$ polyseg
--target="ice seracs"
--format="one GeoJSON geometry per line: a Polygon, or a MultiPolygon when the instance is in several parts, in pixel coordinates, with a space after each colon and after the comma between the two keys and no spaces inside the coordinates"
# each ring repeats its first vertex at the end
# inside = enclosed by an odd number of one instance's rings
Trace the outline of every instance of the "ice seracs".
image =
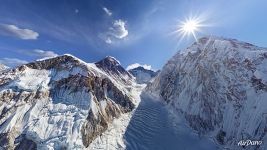
{"type": "Polygon", "coordinates": [[[27,149],[31,148],[36,149],[84,149],[89,146],[91,142],[107,129],[111,122],[122,114],[129,112],[134,109],[134,104],[131,96],[125,86],[108,74],[109,69],[104,71],[93,63],[89,64],[71,55],[63,55],[51,58],[35,61],[4,72],[0,74],[0,144],[1,148],[6,149],[27,149]]]}
{"type": "MultiPolygon", "coordinates": [[[[267,138],[266,134],[267,122],[266,118],[267,110],[267,86],[266,82],[267,70],[267,49],[255,46],[245,42],[241,42],[237,40],[217,37],[205,37],[200,39],[191,46],[184,50],[180,51],[169,60],[155,80],[146,87],[146,92],[159,97],[168,103],[177,113],[182,115],[187,121],[190,126],[200,134],[204,134],[213,137],[215,142],[226,148],[233,149],[241,149],[237,143],[242,140],[264,141],[258,148],[262,149],[266,148],[267,138]]],[[[245,147],[248,149],[254,149],[255,147],[245,147]]]]}

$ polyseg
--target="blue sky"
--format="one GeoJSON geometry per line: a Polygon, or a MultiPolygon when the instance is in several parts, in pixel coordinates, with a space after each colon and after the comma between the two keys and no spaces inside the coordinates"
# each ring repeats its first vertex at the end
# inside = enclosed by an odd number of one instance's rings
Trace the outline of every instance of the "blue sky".
{"type": "Polygon", "coordinates": [[[5,63],[12,66],[21,63],[32,61],[39,58],[70,53],[88,62],[94,62],[99,60],[108,55],[114,56],[126,67],[131,64],[136,63],[152,65],[152,68],[159,69],[165,64],[167,60],[179,50],[185,48],[194,42],[194,38],[190,36],[180,41],[179,36],[171,33],[176,30],[179,22],[191,16],[197,17],[201,18],[206,26],[201,28],[201,32],[197,32],[197,37],[212,35],[234,38],[267,48],[267,21],[266,17],[267,11],[266,7],[267,5],[267,0],[245,0],[241,1],[231,0],[141,0],[45,0],[9,0],[7,1],[2,1],[0,7],[0,63],[5,63]]]}

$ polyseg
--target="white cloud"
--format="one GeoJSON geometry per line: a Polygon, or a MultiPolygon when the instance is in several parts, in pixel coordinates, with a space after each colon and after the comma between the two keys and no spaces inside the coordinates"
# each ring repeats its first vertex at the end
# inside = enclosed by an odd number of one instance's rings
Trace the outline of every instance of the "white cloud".
{"type": "Polygon", "coordinates": [[[111,10],[107,9],[109,8],[103,7],[103,9],[108,16],[111,16],[112,14],[111,10]]]}
{"type": "Polygon", "coordinates": [[[126,28],[126,22],[122,20],[118,19],[120,20],[115,20],[114,24],[113,22],[113,27],[110,28],[110,30],[114,37],[119,38],[117,39],[122,39],[126,37],[128,34],[128,30],[126,28]]]}
{"type": "Polygon", "coordinates": [[[127,37],[129,33],[126,27],[126,22],[120,19],[119,20],[115,20],[112,25],[104,36],[102,34],[102,37],[106,43],[110,44],[114,42],[115,41],[123,39],[127,37]]]}
{"type": "Polygon", "coordinates": [[[0,63],[5,65],[9,67],[13,67],[28,63],[27,61],[15,58],[2,58],[1,60],[0,58],[0,63]]]}
{"type": "Polygon", "coordinates": [[[25,40],[33,40],[38,38],[39,34],[36,32],[32,30],[28,29],[23,29],[18,27],[14,25],[2,24],[0,24],[0,35],[9,36],[19,38],[25,40]]]}
{"type": "Polygon", "coordinates": [[[126,70],[130,70],[141,66],[142,67],[145,69],[149,70],[153,70],[152,69],[151,65],[147,65],[147,64],[142,65],[138,63],[133,63],[135,64],[132,64],[128,66],[127,66],[126,70]]]}
{"type": "Polygon", "coordinates": [[[22,53],[27,54],[27,55],[36,57],[41,58],[45,58],[58,56],[59,55],[54,52],[49,50],[33,49],[35,50],[29,50],[25,51],[27,50],[22,51],[22,53]]]}

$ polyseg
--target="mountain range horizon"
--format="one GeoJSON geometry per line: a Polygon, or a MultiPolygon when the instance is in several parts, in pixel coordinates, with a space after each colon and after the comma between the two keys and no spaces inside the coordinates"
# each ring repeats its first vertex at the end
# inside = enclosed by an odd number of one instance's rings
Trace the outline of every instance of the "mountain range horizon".
{"type": "Polygon", "coordinates": [[[126,70],[115,57],[107,56],[96,63],[87,63],[72,55],[68,54],[38,60],[13,68],[1,67],[0,74],[0,146],[4,149],[110,149],[113,144],[113,149],[164,149],[167,145],[171,149],[176,149],[180,144],[190,149],[221,149],[225,148],[234,149],[251,149],[258,148],[263,150],[266,146],[266,121],[263,116],[267,111],[265,98],[267,94],[266,68],[267,64],[267,49],[236,40],[213,36],[200,38],[186,49],[177,52],[164,66],[161,70],[156,72],[139,66],[130,70],[126,70]],[[197,144],[189,144],[190,139],[197,144]],[[183,135],[186,142],[179,137],[183,135]],[[157,144],[159,139],[163,144],[157,144]],[[137,138],[143,136],[143,140],[137,138]]]}

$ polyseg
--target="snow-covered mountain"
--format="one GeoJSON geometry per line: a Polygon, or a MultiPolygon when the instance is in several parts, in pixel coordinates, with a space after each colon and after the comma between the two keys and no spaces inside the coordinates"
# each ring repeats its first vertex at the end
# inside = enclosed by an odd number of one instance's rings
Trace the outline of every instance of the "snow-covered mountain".
{"type": "Polygon", "coordinates": [[[115,78],[109,75],[110,71],[122,73],[125,71],[118,63],[115,68],[108,66],[101,66],[101,63],[95,64],[89,64],[71,55],[63,55],[26,64],[8,71],[0,73],[0,146],[4,149],[85,149],[98,136],[106,130],[111,122],[122,114],[132,111],[134,107],[131,94],[128,88],[127,89],[123,83],[116,80],[126,77],[119,74],[115,78]]]}
{"type": "Polygon", "coordinates": [[[128,70],[135,78],[136,76],[136,82],[140,84],[146,84],[160,72],[158,71],[156,72],[152,70],[145,69],[144,67],[140,66],[139,67],[128,70]]]}
{"type": "Polygon", "coordinates": [[[98,62],[95,63],[97,67],[101,69],[101,70],[105,72],[110,76],[116,79],[120,82],[126,85],[130,85],[131,86],[135,81],[133,76],[121,66],[120,62],[115,58],[111,56],[108,56],[98,62]]]}
{"type": "Polygon", "coordinates": [[[8,69],[8,67],[2,64],[0,64],[0,72],[4,70],[8,69]]]}
{"type": "Polygon", "coordinates": [[[255,146],[244,146],[245,149],[267,149],[267,98],[267,49],[258,47],[248,43],[242,42],[232,39],[228,39],[216,37],[205,37],[200,39],[191,46],[184,50],[180,51],[169,60],[155,80],[146,87],[146,92],[154,96],[156,96],[166,101],[171,108],[178,114],[184,116],[190,126],[200,134],[213,137],[215,142],[226,148],[235,149],[243,149],[238,143],[242,140],[261,141],[262,143],[255,146]]]}

